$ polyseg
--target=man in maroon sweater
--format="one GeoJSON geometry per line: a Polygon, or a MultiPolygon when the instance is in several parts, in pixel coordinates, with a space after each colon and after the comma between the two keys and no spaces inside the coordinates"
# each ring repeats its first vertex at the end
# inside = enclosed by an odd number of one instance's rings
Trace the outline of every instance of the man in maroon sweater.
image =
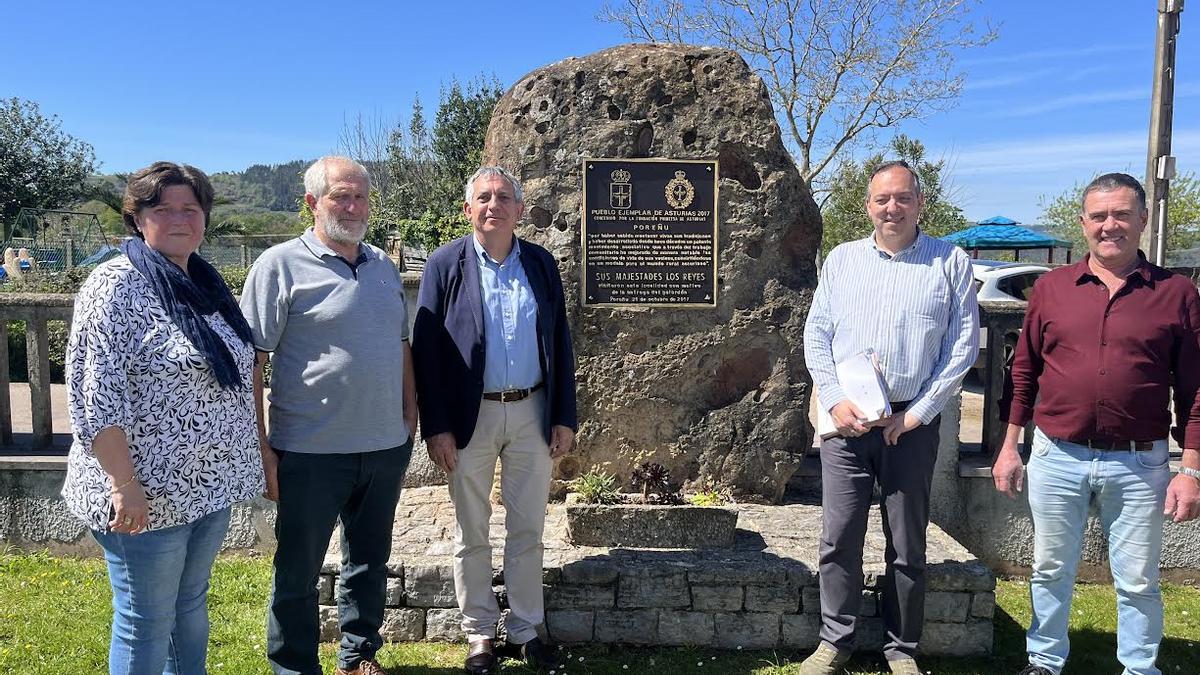
{"type": "Polygon", "coordinates": [[[1030,581],[1033,617],[1027,636],[1028,665],[1021,675],[1057,675],[1066,663],[1069,647],[1067,632],[1071,598],[1090,502],[1098,502],[1100,523],[1109,542],[1109,559],[1118,599],[1118,658],[1129,675],[1159,675],[1155,662],[1163,632],[1163,608],[1159,587],[1159,566],[1164,518],[1180,522],[1200,516],[1200,297],[1191,281],[1149,263],[1137,246],[1147,218],[1144,189],[1132,176],[1106,173],[1085,187],[1080,219],[1090,253],[1082,262],[1045,273],[1034,287],[1001,409],[1008,422],[1006,437],[992,469],[997,489],[1012,497],[1024,486],[1024,468],[1016,447],[1022,427],[1032,418],[1036,426],[1028,468],[1029,502],[1035,530],[1034,562],[1030,581]],[[1183,448],[1183,470],[1171,479],[1167,436],[1170,431],[1183,448]],[[1171,428],[1170,398],[1173,388],[1176,426],[1171,428]]]}

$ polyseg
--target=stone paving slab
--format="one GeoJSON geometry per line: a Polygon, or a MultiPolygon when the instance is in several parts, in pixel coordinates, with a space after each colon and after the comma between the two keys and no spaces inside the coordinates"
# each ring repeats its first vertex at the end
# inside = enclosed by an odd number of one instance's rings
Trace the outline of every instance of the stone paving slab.
{"type": "MultiPolygon", "coordinates": [[[[727,569],[742,584],[751,569],[762,576],[761,583],[778,583],[780,574],[796,575],[799,586],[810,585],[809,575],[816,577],[821,526],[821,506],[808,504],[771,505],[737,504],[738,516],[737,535],[732,548],[691,550],[576,547],[567,540],[566,506],[552,503],[548,507],[544,540],[546,568],[562,568],[575,561],[642,559],[687,568],[703,568],[696,582],[721,585],[721,569],[727,569]]],[[[453,550],[454,510],[444,486],[404,489],[396,513],[391,560],[393,566],[450,565],[453,550]]],[[[995,582],[990,572],[949,535],[931,523],[928,532],[928,560],[931,590],[992,590],[995,582]]],[[[883,573],[885,540],[882,533],[879,510],[874,506],[870,513],[864,559],[866,585],[875,586],[875,578],[883,573]]],[[[490,526],[494,568],[502,568],[504,506],[494,503],[490,526]]],[[[332,537],[327,556],[327,569],[334,570],[340,555],[339,536],[332,537]]],[[[581,568],[571,573],[582,574],[581,568]]]]}

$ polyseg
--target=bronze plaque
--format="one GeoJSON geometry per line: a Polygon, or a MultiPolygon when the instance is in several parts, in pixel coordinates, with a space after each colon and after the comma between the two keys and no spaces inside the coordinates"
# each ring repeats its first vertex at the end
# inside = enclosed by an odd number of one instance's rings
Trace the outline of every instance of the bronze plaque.
{"type": "Polygon", "coordinates": [[[710,308],[716,306],[717,210],[718,163],[714,160],[626,159],[585,159],[583,163],[582,264],[583,306],[649,306],[710,308]]]}

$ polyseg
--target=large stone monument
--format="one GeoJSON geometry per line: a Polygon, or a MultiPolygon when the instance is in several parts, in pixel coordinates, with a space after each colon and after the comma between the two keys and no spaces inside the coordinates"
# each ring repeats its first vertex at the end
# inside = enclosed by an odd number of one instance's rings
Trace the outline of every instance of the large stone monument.
{"type": "Polygon", "coordinates": [[[518,234],[548,248],[560,262],[577,353],[580,412],[579,450],[559,463],[557,478],[569,479],[596,465],[626,480],[637,463],[651,460],[668,466],[675,480],[691,484],[710,478],[739,497],[778,500],[813,436],[807,415],[811,384],[803,359],[803,326],[815,284],[815,256],[821,232],[819,211],[785,148],[765,86],[735,51],[679,45],[625,45],[543,67],[520,79],[496,106],[487,135],[484,161],[511,169],[524,181],[527,216],[518,234]],[[583,307],[580,301],[581,163],[585,158],[718,160],[717,304],[708,308],[642,307],[583,307]]]}

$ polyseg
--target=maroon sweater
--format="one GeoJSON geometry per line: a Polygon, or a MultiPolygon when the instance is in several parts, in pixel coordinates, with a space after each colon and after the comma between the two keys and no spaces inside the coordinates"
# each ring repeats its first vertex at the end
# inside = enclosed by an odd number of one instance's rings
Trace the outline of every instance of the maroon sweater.
{"type": "Polygon", "coordinates": [[[1030,299],[1009,380],[1001,404],[1001,414],[1010,424],[1025,425],[1031,418],[1046,435],[1074,442],[1093,440],[1151,441],[1165,438],[1170,431],[1183,448],[1200,448],[1200,295],[1190,280],[1156,266],[1143,259],[1112,299],[1102,281],[1089,270],[1086,257],[1079,263],[1049,271],[1037,281],[1030,299]],[[1169,405],[1170,387],[1174,387],[1176,426],[1172,431],[1169,405]]]}

